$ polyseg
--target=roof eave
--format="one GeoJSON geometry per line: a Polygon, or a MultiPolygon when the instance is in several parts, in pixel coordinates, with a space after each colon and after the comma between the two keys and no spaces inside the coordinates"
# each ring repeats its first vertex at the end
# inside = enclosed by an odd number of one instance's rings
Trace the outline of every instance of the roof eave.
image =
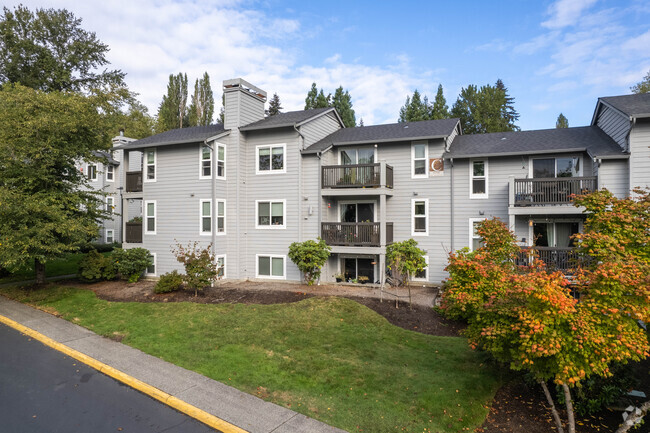
{"type": "Polygon", "coordinates": [[[134,150],[148,148],[172,145],[178,144],[182,144],[199,143],[204,142],[205,139],[201,138],[191,138],[193,139],[175,140],[158,142],[142,144],[135,144],[131,143],[116,147],[114,149],[134,150]]]}
{"type": "Polygon", "coordinates": [[[414,137],[394,138],[390,138],[374,140],[361,140],[355,141],[335,142],[331,143],[335,146],[344,146],[362,144],[386,143],[391,142],[414,141],[420,140],[431,139],[443,139],[449,136],[449,133],[444,135],[426,136],[414,137]]]}
{"type": "Polygon", "coordinates": [[[208,142],[213,141],[228,135],[230,134],[230,130],[225,130],[225,131],[219,134],[207,138],[203,141],[208,142]]]}
{"type": "Polygon", "coordinates": [[[587,152],[587,148],[584,147],[580,148],[558,149],[547,149],[527,151],[501,152],[484,153],[468,154],[453,154],[447,153],[443,154],[443,158],[447,159],[452,158],[457,158],[461,159],[470,158],[493,157],[506,156],[514,156],[529,155],[553,153],[564,153],[587,152]]]}
{"type": "Polygon", "coordinates": [[[309,118],[295,124],[295,127],[299,127],[305,124],[318,118],[328,114],[333,111],[335,114],[337,119],[342,127],[345,128],[345,126],[340,116],[333,106],[329,108],[329,109],[322,112],[309,118]]]}

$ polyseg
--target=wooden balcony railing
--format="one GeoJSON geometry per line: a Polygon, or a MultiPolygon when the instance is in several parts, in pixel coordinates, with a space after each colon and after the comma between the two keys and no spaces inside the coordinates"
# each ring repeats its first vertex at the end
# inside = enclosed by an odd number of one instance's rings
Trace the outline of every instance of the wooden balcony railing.
{"type": "Polygon", "coordinates": [[[571,204],[573,194],[582,194],[592,192],[597,189],[597,177],[568,177],[564,178],[546,178],[514,179],[514,206],[571,204]]]}
{"type": "Polygon", "coordinates": [[[143,227],[142,222],[125,222],[125,243],[142,243],[143,233],[143,227]]]}
{"type": "MultiPolygon", "coordinates": [[[[569,247],[564,248],[556,247],[533,247],[537,252],[539,259],[543,261],[549,270],[556,271],[561,271],[566,274],[569,274],[580,265],[586,265],[591,261],[591,257],[584,256],[579,253],[577,249],[569,247]]],[[[529,248],[522,248],[519,257],[518,264],[525,265],[530,263],[529,248]]]]}
{"type": "Polygon", "coordinates": [[[141,170],[136,172],[126,172],[126,192],[141,192],[142,190],[143,179],[141,170]]]}
{"type": "MultiPolygon", "coordinates": [[[[343,246],[380,246],[380,222],[357,223],[335,222],[323,222],[321,228],[321,237],[328,245],[343,246]]],[[[392,223],[387,223],[387,235],[390,231],[392,237],[392,223]],[[391,228],[388,230],[388,224],[390,224],[391,228]]]]}
{"type": "MultiPolygon", "coordinates": [[[[340,165],[332,166],[326,166],[322,167],[322,188],[363,188],[365,187],[374,188],[381,186],[381,164],[375,164],[340,165]]],[[[393,167],[386,164],[386,187],[393,188],[393,167]]]]}

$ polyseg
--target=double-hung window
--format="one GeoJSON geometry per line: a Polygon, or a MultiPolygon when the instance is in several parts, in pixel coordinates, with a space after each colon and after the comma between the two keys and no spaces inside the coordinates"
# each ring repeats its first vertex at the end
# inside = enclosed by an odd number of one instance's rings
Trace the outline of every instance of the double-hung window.
{"type": "Polygon", "coordinates": [[[427,174],[428,163],[427,165],[428,153],[428,144],[425,140],[421,142],[414,142],[412,145],[412,168],[411,170],[412,178],[426,178],[428,173],[427,174]]]}
{"type": "Polygon", "coordinates": [[[488,198],[488,164],[487,160],[470,160],[470,198],[488,198]]]}
{"type": "Polygon", "coordinates": [[[151,234],[156,235],[156,219],[157,215],[156,210],[156,201],[144,201],[145,213],[145,234],[151,234]]]}
{"type": "Polygon", "coordinates": [[[412,236],[424,236],[428,235],[428,223],[429,219],[428,204],[428,199],[412,199],[412,236]]]}
{"type": "Polygon", "coordinates": [[[114,241],[114,230],[112,229],[107,229],[105,233],[105,242],[108,243],[113,243],[114,241]]]}
{"type": "Polygon", "coordinates": [[[285,228],[285,208],[286,200],[277,200],[273,201],[256,201],[256,216],[257,228],[278,228],[282,229],[285,228]]]}
{"type": "Polygon", "coordinates": [[[149,266],[148,266],[145,273],[149,276],[156,276],[156,262],[157,260],[156,253],[150,253],[151,263],[153,263],[149,266]]]}
{"type": "Polygon", "coordinates": [[[484,218],[469,218],[469,231],[470,235],[469,244],[471,251],[474,251],[483,246],[484,242],[482,238],[478,232],[478,224],[485,220],[484,218]]]}
{"type": "Polygon", "coordinates": [[[212,151],[208,145],[202,144],[200,154],[200,179],[207,179],[211,178],[212,160],[212,151]]]}
{"type": "Polygon", "coordinates": [[[217,230],[217,234],[226,234],[226,219],[225,215],[226,209],[226,202],[223,200],[217,200],[216,205],[217,230]]]}
{"type": "Polygon", "coordinates": [[[156,179],[156,153],[155,149],[145,150],[145,157],[146,175],[144,181],[147,182],[154,182],[156,179]]]}
{"type": "Polygon", "coordinates": [[[219,178],[225,178],[226,174],[225,173],[225,145],[216,143],[217,155],[217,171],[216,176],[219,178]]]}
{"type": "Polygon", "coordinates": [[[200,219],[200,235],[211,235],[212,231],[212,203],[210,199],[205,200],[200,200],[200,210],[201,214],[200,219]]]}
{"type": "Polygon", "coordinates": [[[106,181],[109,182],[113,182],[114,180],[114,166],[109,164],[109,165],[106,166],[106,181]]]}
{"type": "Polygon", "coordinates": [[[286,264],[285,256],[271,255],[257,255],[257,268],[256,277],[261,278],[285,279],[285,262],[286,264]]]}
{"type": "Polygon", "coordinates": [[[286,173],[286,163],[285,158],[286,148],[286,144],[276,144],[272,145],[256,146],[257,159],[256,172],[258,174],[273,173],[286,173]]]}
{"type": "Polygon", "coordinates": [[[429,267],[429,258],[428,256],[424,256],[426,266],[422,271],[418,272],[413,276],[413,280],[416,281],[428,281],[429,277],[429,271],[428,273],[429,267]]]}
{"type": "Polygon", "coordinates": [[[107,212],[111,215],[113,215],[115,206],[114,205],[114,197],[108,196],[106,198],[106,212],[107,212]]]}
{"type": "Polygon", "coordinates": [[[98,179],[97,174],[97,166],[93,164],[88,164],[87,169],[87,176],[90,181],[95,181],[98,179]]]}
{"type": "Polygon", "coordinates": [[[217,255],[216,257],[217,277],[220,278],[225,278],[226,274],[226,255],[217,255]]]}

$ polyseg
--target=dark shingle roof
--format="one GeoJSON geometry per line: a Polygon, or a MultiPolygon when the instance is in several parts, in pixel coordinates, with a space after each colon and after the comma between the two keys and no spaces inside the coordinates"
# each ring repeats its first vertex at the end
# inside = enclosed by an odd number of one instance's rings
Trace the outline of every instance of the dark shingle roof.
{"type": "Polygon", "coordinates": [[[643,94],[635,94],[598,98],[602,101],[631,117],[650,117],[650,93],[645,93],[643,94]]]}
{"type": "Polygon", "coordinates": [[[171,130],[115,147],[117,149],[137,149],[156,146],[161,146],[175,144],[201,142],[208,138],[219,134],[225,132],[223,124],[214,124],[214,125],[190,127],[171,130]]]}
{"type": "Polygon", "coordinates": [[[459,120],[455,119],[447,119],[400,123],[359,127],[341,129],[313,144],[303,151],[303,154],[317,153],[326,149],[333,145],[345,145],[387,142],[447,137],[452,133],[459,120]]]}
{"type": "Polygon", "coordinates": [[[244,126],[239,129],[242,131],[249,131],[267,129],[286,127],[291,127],[323,114],[329,111],[333,111],[335,108],[328,107],[326,108],[321,108],[288,112],[284,113],[280,113],[276,115],[267,117],[264,119],[244,126]]]}
{"type": "Polygon", "coordinates": [[[93,151],[92,154],[97,157],[105,159],[105,163],[113,165],[120,165],[119,161],[115,160],[110,152],[106,151],[93,151]]]}
{"type": "Polygon", "coordinates": [[[465,135],[456,136],[450,147],[450,151],[444,156],[457,158],[517,155],[579,151],[586,151],[593,157],[627,157],[618,144],[598,127],[594,126],[581,127],[511,132],[465,135]]]}

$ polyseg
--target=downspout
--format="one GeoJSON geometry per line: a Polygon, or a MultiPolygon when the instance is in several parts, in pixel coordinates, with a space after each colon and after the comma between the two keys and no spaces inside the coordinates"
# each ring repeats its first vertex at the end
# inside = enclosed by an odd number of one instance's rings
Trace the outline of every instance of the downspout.
{"type": "Polygon", "coordinates": [[[453,164],[453,158],[449,158],[450,164],[450,210],[451,234],[450,238],[451,244],[451,252],[454,252],[455,250],[454,234],[455,230],[454,207],[454,187],[453,164]]]}
{"type": "Polygon", "coordinates": [[[216,257],[216,190],[216,177],[215,164],[214,164],[216,157],[215,152],[214,145],[208,144],[207,139],[203,143],[211,150],[211,219],[211,248],[213,257],[216,257]]]}
{"type": "Polygon", "coordinates": [[[293,127],[295,131],[296,131],[300,138],[300,143],[298,151],[298,189],[297,187],[298,194],[297,200],[298,216],[298,242],[302,242],[303,233],[302,230],[303,223],[302,222],[302,171],[302,156],[301,152],[304,147],[304,135],[299,131],[298,127],[294,123],[293,127]]]}

